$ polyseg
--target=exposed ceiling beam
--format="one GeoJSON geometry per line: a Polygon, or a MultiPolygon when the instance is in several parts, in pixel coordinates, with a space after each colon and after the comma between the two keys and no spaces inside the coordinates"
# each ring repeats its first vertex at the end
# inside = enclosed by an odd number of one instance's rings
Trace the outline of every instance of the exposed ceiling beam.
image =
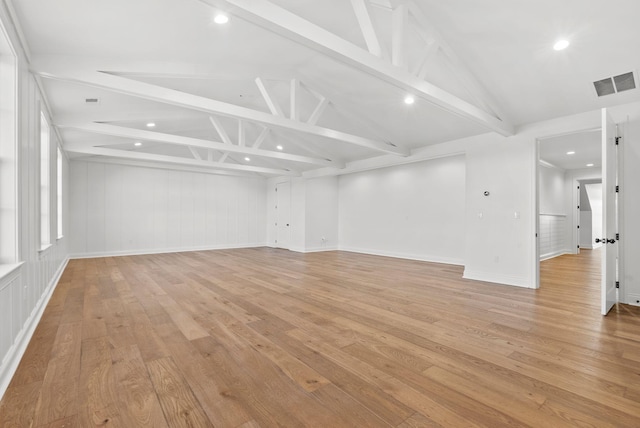
{"type": "Polygon", "coordinates": [[[299,174],[290,170],[269,168],[255,166],[231,164],[171,156],[130,151],[98,147],[88,147],[82,144],[75,144],[71,143],[64,146],[65,151],[76,153],[109,157],[114,158],[166,163],[201,167],[216,168],[226,170],[249,172],[278,176],[298,176],[299,174]]]}
{"type": "Polygon", "coordinates": [[[371,53],[300,17],[266,0],[199,0],[204,3],[217,8],[221,8],[248,21],[302,44],[379,78],[393,85],[424,99],[445,110],[458,115],[505,136],[513,135],[515,127],[492,114],[432,84],[413,75],[406,70],[396,67],[371,53]]]}
{"type": "Polygon", "coordinates": [[[264,157],[329,167],[342,168],[344,164],[325,159],[297,155],[288,153],[265,150],[256,148],[222,143],[194,138],[162,133],[154,131],[143,130],[107,124],[97,123],[86,123],[82,124],[68,123],[54,124],[60,128],[67,128],[79,130],[96,134],[127,138],[137,140],[151,141],[178,145],[190,147],[198,147],[208,149],[214,149],[226,152],[240,153],[246,155],[260,156],[264,157]]]}
{"type": "Polygon", "coordinates": [[[368,49],[370,53],[378,57],[383,57],[383,48],[378,37],[375,26],[373,23],[371,10],[369,0],[351,0],[351,2],[363,36],[368,49]]]}
{"type": "Polygon", "coordinates": [[[251,121],[272,127],[305,133],[367,148],[376,151],[405,156],[409,156],[409,150],[396,145],[327,128],[273,115],[268,113],[183,92],[155,85],[137,81],[106,72],[79,68],[75,65],[53,62],[45,60],[41,62],[36,57],[31,64],[32,73],[46,78],[78,83],[145,99],[204,112],[251,121]]]}

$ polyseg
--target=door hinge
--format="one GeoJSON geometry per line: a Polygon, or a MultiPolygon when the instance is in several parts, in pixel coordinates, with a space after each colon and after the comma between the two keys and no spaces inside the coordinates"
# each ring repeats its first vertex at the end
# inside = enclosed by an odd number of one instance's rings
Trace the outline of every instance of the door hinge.
{"type": "Polygon", "coordinates": [[[618,281],[617,280],[615,284],[617,289],[621,288],[620,287],[620,282],[618,281]]]}
{"type": "Polygon", "coordinates": [[[616,185],[615,190],[616,193],[619,193],[619,185],[616,185]]]}
{"type": "Polygon", "coordinates": [[[577,209],[580,209],[580,206],[578,204],[577,209]]]}
{"type": "Polygon", "coordinates": [[[617,233],[616,233],[615,237],[616,235],[616,240],[619,240],[620,239],[620,235],[621,234],[617,233]]]}
{"type": "Polygon", "coordinates": [[[580,247],[578,244],[577,246],[578,250],[580,247]]]}
{"type": "Polygon", "coordinates": [[[578,230],[580,227],[580,225],[577,225],[578,230]]]}
{"type": "Polygon", "coordinates": [[[619,145],[619,141],[623,138],[618,136],[616,137],[615,138],[615,145],[619,145]]]}

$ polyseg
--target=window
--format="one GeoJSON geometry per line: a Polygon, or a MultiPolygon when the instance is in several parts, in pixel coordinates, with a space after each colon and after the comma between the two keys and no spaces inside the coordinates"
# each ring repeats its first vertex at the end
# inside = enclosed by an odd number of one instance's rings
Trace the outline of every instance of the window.
{"type": "Polygon", "coordinates": [[[63,166],[62,153],[59,146],[57,149],[57,235],[58,239],[63,238],[63,193],[62,170],[63,166]]]}
{"type": "Polygon", "coordinates": [[[2,266],[15,264],[18,260],[17,203],[17,183],[18,149],[16,132],[17,128],[16,116],[17,66],[16,56],[0,23],[0,276],[2,272],[2,266]]]}
{"type": "Polygon", "coordinates": [[[43,112],[41,112],[40,131],[40,221],[40,230],[41,248],[44,248],[51,244],[50,211],[50,153],[51,149],[50,142],[50,131],[48,123],[43,112]]]}

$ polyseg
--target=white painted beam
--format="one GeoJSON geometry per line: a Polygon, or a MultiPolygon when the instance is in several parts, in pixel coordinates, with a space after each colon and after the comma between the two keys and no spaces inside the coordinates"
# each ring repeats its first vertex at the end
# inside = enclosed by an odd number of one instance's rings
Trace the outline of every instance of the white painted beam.
{"type": "Polygon", "coordinates": [[[406,70],[405,50],[408,19],[408,8],[406,4],[401,4],[393,9],[392,16],[392,64],[395,66],[406,70]]]}
{"type": "Polygon", "coordinates": [[[330,160],[297,155],[293,154],[259,149],[250,147],[244,147],[194,138],[162,133],[154,131],[142,130],[107,124],[96,123],[82,124],[61,124],[59,123],[54,125],[63,128],[69,128],[96,134],[127,138],[134,140],[153,141],[178,145],[204,148],[243,154],[317,165],[322,166],[339,168],[344,167],[344,164],[334,162],[330,160]]]}
{"type": "Polygon", "coordinates": [[[194,158],[194,159],[198,160],[202,160],[202,158],[201,156],[193,146],[187,146],[189,150],[194,158]]]}
{"type": "Polygon", "coordinates": [[[212,124],[216,130],[223,143],[227,145],[232,145],[232,142],[226,131],[220,122],[217,118],[213,116],[209,116],[209,119],[212,124]]]}
{"type": "Polygon", "coordinates": [[[312,113],[307,121],[308,124],[315,125],[325,110],[329,103],[329,101],[327,98],[323,97],[318,104],[312,113]]]}
{"type": "Polygon", "coordinates": [[[224,152],[221,156],[218,162],[220,163],[224,163],[229,156],[229,154],[228,152],[224,152]]]}
{"type": "Polygon", "coordinates": [[[383,57],[383,49],[374,24],[373,23],[369,0],[351,0],[352,6],[359,24],[363,36],[368,49],[370,53],[378,57],[383,57]]]}
{"type": "Polygon", "coordinates": [[[254,80],[269,109],[273,115],[280,116],[285,116],[281,108],[275,99],[271,96],[262,79],[258,77],[254,80]]]}
{"type": "Polygon", "coordinates": [[[297,173],[283,169],[266,168],[246,165],[224,164],[220,162],[212,163],[208,161],[162,155],[137,152],[133,151],[121,150],[97,147],[87,147],[81,144],[65,144],[64,150],[68,152],[102,156],[124,159],[128,159],[184,165],[188,165],[200,167],[206,167],[248,172],[252,172],[277,176],[297,176],[297,173]]]}
{"type": "Polygon", "coordinates": [[[230,13],[320,52],[370,74],[424,99],[445,110],[470,120],[482,126],[506,136],[513,135],[515,127],[492,114],[432,84],[412,75],[407,71],[394,66],[351,43],[320,27],[266,0],[199,0],[213,7],[222,7],[230,13]]]}
{"type": "Polygon", "coordinates": [[[242,119],[238,119],[238,144],[241,148],[245,146],[246,134],[243,120],[242,119]]]}
{"type": "Polygon", "coordinates": [[[46,78],[79,83],[128,95],[213,114],[223,115],[229,117],[239,118],[277,128],[300,132],[360,146],[373,150],[398,155],[405,156],[409,155],[409,150],[380,141],[310,124],[231,104],[130,79],[100,71],[78,69],[70,67],[65,64],[41,63],[35,59],[31,65],[32,72],[46,78]]]}
{"type": "Polygon", "coordinates": [[[264,127],[251,148],[257,149],[260,147],[265,140],[268,135],[270,131],[269,128],[265,127],[265,129],[264,127]]]}
{"type": "Polygon", "coordinates": [[[300,83],[298,79],[292,79],[290,83],[290,119],[298,121],[299,119],[299,109],[298,96],[300,87],[300,83]]]}

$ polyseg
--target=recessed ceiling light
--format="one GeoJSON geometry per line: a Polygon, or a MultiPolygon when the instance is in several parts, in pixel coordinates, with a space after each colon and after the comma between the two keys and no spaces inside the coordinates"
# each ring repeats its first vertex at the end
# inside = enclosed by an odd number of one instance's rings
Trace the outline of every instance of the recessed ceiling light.
{"type": "Polygon", "coordinates": [[[277,150],[283,150],[283,146],[282,145],[278,145],[276,146],[277,150]]]}
{"type": "Polygon", "coordinates": [[[404,99],[404,103],[408,105],[414,104],[415,100],[414,96],[410,95],[407,95],[404,99]]]}
{"type": "Polygon", "coordinates": [[[559,51],[566,49],[569,45],[570,44],[568,40],[565,39],[561,39],[556,42],[553,47],[554,50],[559,51]]]}
{"type": "Polygon", "coordinates": [[[137,146],[138,147],[142,145],[142,143],[140,142],[136,142],[135,141],[134,146],[137,146]]]}
{"type": "Polygon", "coordinates": [[[592,163],[590,163],[585,165],[588,167],[592,167],[595,165],[592,163]]]}
{"type": "Polygon", "coordinates": [[[566,152],[567,155],[571,155],[575,154],[575,151],[570,151],[566,152]]]}
{"type": "Polygon", "coordinates": [[[251,160],[249,157],[245,157],[244,160],[248,162],[251,160]]]}
{"type": "Polygon", "coordinates": [[[150,127],[154,127],[157,125],[153,122],[150,122],[146,124],[146,126],[152,128],[150,127]]]}
{"type": "Polygon", "coordinates": [[[220,25],[225,24],[229,22],[229,16],[226,15],[222,13],[219,13],[215,15],[214,20],[215,23],[220,25]]]}

